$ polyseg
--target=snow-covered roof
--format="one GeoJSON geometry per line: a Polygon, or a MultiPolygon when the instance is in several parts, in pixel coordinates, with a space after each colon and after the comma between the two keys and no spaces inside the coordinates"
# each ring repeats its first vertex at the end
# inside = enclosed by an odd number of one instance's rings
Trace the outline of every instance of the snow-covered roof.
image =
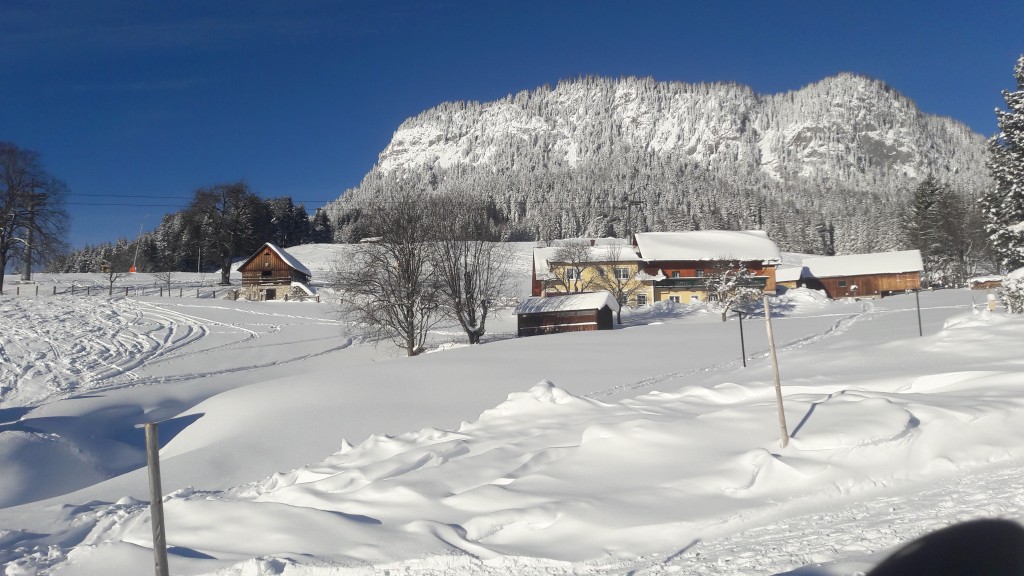
{"type": "Polygon", "coordinates": [[[839,256],[808,258],[803,261],[803,265],[810,275],[819,278],[868,274],[912,272],[918,272],[924,270],[920,250],[899,251],[839,256]]]}
{"type": "Polygon", "coordinates": [[[775,276],[777,282],[792,282],[799,281],[802,276],[803,266],[785,266],[776,268],[775,276]]]}
{"type": "MultiPolygon", "coordinates": [[[[603,240],[620,240],[618,243],[607,242],[596,244],[590,248],[588,262],[632,262],[640,259],[633,247],[620,239],[599,239],[603,240]]],[[[534,268],[538,279],[551,279],[550,266],[551,262],[559,262],[557,254],[564,246],[571,245],[572,241],[562,240],[553,242],[554,246],[534,248],[534,268]]]]}
{"type": "MultiPolygon", "coordinates": [[[[309,270],[299,261],[285,250],[268,241],[265,245],[275,252],[284,262],[294,269],[308,276],[312,276],[309,270]]],[[[251,256],[237,266],[240,268],[252,260],[262,252],[263,246],[251,256]]]]}
{"type": "Polygon", "coordinates": [[[641,258],[646,261],[709,260],[727,260],[758,261],[769,264],[781,262],[782,257],[778,247],[768,236],[766,232],[758,230],[744,231],[702,230],[681,232],[658,232],[636,233],[635,237],[641,258]]]}
{"type": "Polygon", "coordinates": [[[615,298],[608,291],[581,293],[553,296],[530,297],[521,301],[515,310],[515,314],[524,314],[563,311],[600,309],[606,306],[610,307],[612,311],[619,311],[619,305],[615,298]]]}
{"type": "Polygon", "coordinates": [[[629,243],[626,239],[611,237],[593,238],[581,237],[579,238],[555,239],[551,241],[551,245],[555,247],[573,245],[583,243],[596,247],[617,246],[629,247],[629,243]]]}

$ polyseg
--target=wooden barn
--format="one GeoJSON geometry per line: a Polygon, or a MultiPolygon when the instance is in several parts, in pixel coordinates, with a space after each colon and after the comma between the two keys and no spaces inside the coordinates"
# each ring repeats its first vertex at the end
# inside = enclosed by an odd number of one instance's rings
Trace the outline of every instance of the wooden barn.
{"type": "Polygon", "coordinates": [[[613,313],[619,311],[619,305],[609,292],[593,292],[526,298],[516,308],[518,332],[519,337],[565,332],[599,330],[611,330],[615,326],[613,313]]]}
{"type": "Polygon", "coordinates": [[[238,269],[242,276],[242,287],[240,296],[248,300],[300,300],[316,296],[309,284],[311,274],[305,266],[286,251],[271,243],[266,243],[251,256],[240,264],[238,269]]]}
{"type": "Polygon", "coordinates": [[[915,250],[893,252],[810,258],[803,260],[804,275],[803,280],[808,288],[822,290],[831,298],[858,297],[878,297],[920,289],[923,264],[920,251],[915,250]]]}

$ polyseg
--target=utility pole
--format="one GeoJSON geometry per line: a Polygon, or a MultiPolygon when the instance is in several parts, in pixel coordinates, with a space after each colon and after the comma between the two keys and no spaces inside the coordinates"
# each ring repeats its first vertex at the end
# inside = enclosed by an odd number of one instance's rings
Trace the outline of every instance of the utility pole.
{"type": "Polygon", "coordinates": [[[638,198],[635,197],[631,198],[628,192],[622,196],[621,201],[625,204],[616,206],[617,209],[625,208],[627,212],[625,223],[625,233],[627,241],[631,240],[633,231],[632,230],[631,210],[633,206],[641,206],[645,203],[638,198]]]}

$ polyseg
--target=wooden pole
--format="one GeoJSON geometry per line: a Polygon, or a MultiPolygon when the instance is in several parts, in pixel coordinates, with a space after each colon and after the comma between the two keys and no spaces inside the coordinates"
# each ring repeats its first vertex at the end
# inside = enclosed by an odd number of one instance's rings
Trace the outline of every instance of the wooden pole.
{"type": "Polygon", "coordinates": [[[145,423],[145,431],[151,502],[151,518],[155,567],[155,576],[169,576],[162,499],[162,493],[159,462],[158,424],[154,423],[145,423]]]}
{"type": "Polygon", "coordinates": [[[767,333],[773,370],[774,383],[776,395],[781,438],[781,444],[783,448],[787,447],[789,436],[785,417],[778,364],[770,314],[769,298],[767,294],[763,296],[763,300],[767,333]]]}
{"type": "Polygon", "coordinates": [[[739,328],[741,340],[741,351],[743,368],[747,366],[746,362],[745,345],[743,327],[743,322],[742,324],[743,316],[743,312],[737,312],[738,317],[739,321],[739,328]]]}
{"type": "Polygon", "coordinates": [[[923,331],[922,327],[920,307],[919,294],[919,290],[915,290],[915,294],[917,313],[918,324],[919,328],[919,336],[923,336],[923,331]]]}

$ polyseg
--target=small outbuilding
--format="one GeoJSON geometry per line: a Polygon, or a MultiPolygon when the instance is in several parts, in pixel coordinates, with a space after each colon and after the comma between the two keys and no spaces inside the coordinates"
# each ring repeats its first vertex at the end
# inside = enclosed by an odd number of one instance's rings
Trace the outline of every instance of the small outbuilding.
{"type": "Polygon", "coordinates": [[[998,289],[1002,287],[1003,276],[991,275],[993,276],[986,276],[974,277],[968,280],[968,285],[971,290],[987,290],[998,289]]]}
{"type": "Polygon", "coordinates": [[[919,250],[902,251],[810,258],[803,259],[803,280],[808,288],[823,290],[830,298],[859,297],[878,297],[920,289],[923,261],[919,250]]]}
{"type": "Polygon", "coordinates": [[[315,296],[315,291],[308,285],[312,274],[303,264],[283,249],[271,243],[266,243],[250,257],[239,265],[238,269],[242,276],[242,287],[240,296],[248,300],[301,300],[315,296]]]}
{"type": "Polygon", "coordinates": [[[601,330],[610,330],[614,328],[614,312],[619,311],[619,305],[610,292],[580,293],[526,298],[515,308],[519,337],[565,332],[601,330]]]}
{"type": "Polygon", "coordinates": [[[775,269],[775,275],[776,287],[790,288],[794,289],[799,287],[804,270],[802,266],[781,266],[775,269]]]}

